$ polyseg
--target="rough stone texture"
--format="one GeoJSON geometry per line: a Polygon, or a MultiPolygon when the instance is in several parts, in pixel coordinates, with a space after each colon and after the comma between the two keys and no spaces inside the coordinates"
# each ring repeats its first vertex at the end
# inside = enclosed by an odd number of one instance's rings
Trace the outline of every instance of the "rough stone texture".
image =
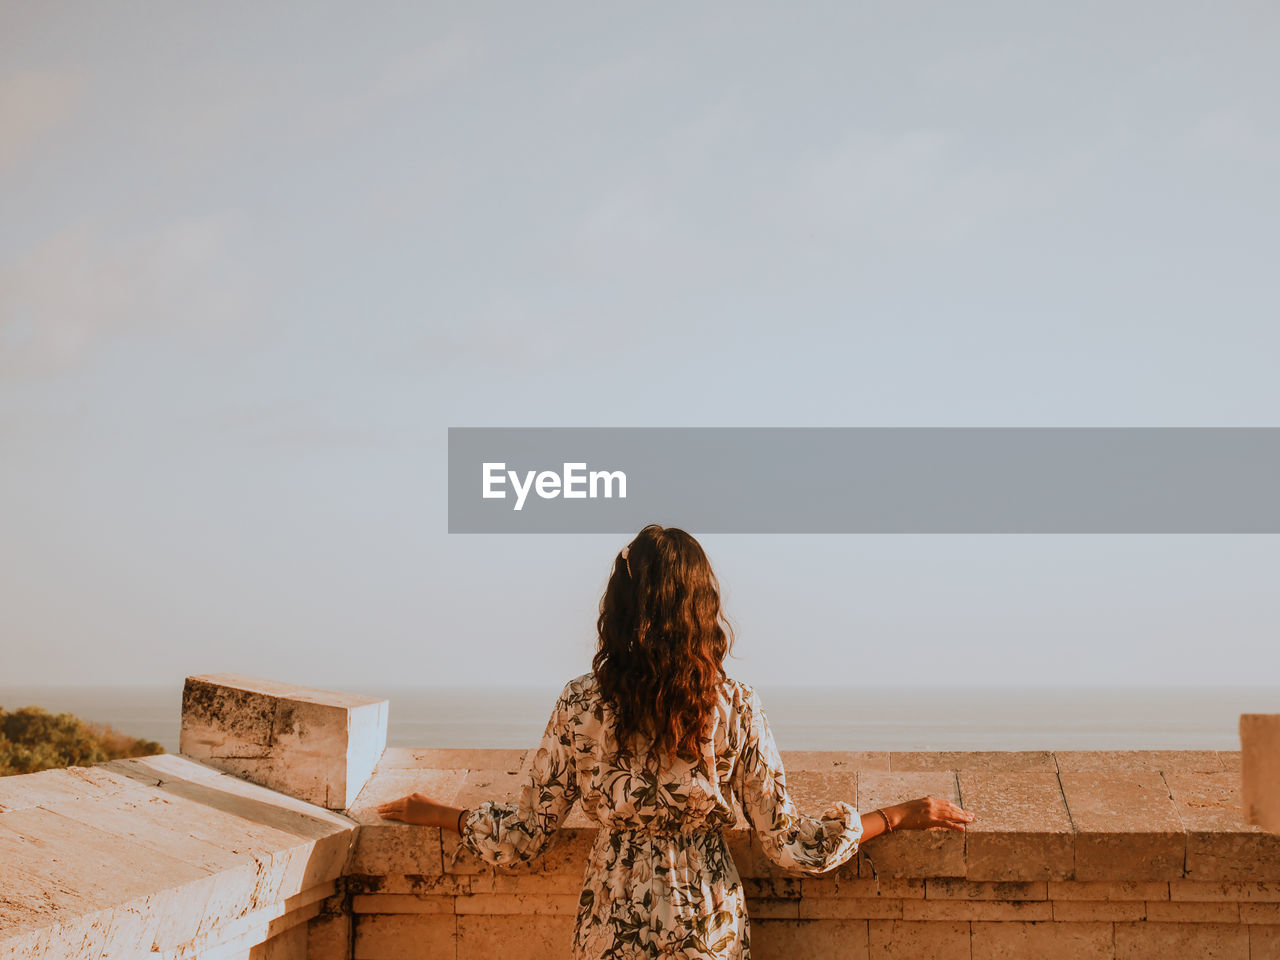
{"type": "Polygon", "coordinates": [[[1074,878],[1075,862],[1074,829],[1064,801],[1057,774],[1049,770],[1032,769],[1022,772],[988,772],[976,770],[959,773],[962,806],[975,814],[976,820],[967,826],[966,855],[966,877],[976,880],[1058,880],[1074,878]]]}
{"type": "Polygon", "coordinates": [[[1232,880],[1241,881],[1280,880],[1280,836],[1244,822],[1242,811],[1239,776],[1233,773],[1207,774],[1166,773],[1164,777],[1186,832],[1186,853],[1185,876],[1198,880],[1232,880]]]}
{"type": "Polygon", "coordinates": [[[816,920],[752,919],[750,925],[753,958],[822,958],[826,960],[866,960],[868,952],[867,921],[842,919],[816,920]]]}
{"type": "Polygon", "coordinates": [[[112,762],[89,770],[75,768],[3,780],[6,803],[0,818],[0,955],[45,960],[107,960],[147,955],[182,958],[251,953],[280,960],[306,955],[306,925],[346,871],[357,825],[346,818],[173,755],[112,762]],[[287,932],[302,924],[302,933],[287,932]]]}
{"type": "Polygon", "coordinates": [[[1142,771],[1159,773],[1166,771],[1219,773],[1227,769],[1217,751],[1191,750],[1101,750],[1097,751],[1055,751],[1059,773],[1132,773],[1142,771]]]}
{"type": "Polygon", "coordinates": [[[1106,767],[1093,770],[1058,774],[1062,790],[1075,830],[1075,880],[1168,880],[1182,877],[1186,848],[1184,827],[1169,795],[1169,790],[1158,771],[1140,766],[1125,774],[1106,767]]]}
{"type": "Polygon", "coordinates": [[[1240,734],[1242,745],[1242,797],[1245,821],[1274,833],[1280,833],[1280,714],[1244,714],[1240,720],[1240,734]]]}
{"type": "Polygon", "coordinates": [[[180,753],[244,779],[330,809],[347,809],[363,787],[385,749],[388,701],[327,691],[232,674],[187,677],[183,693],[180,753]]]}
{"type": "Polygon", "coordinates": [[[975,770],[989,771],[1056,770],[1054,755],[1051,751],[938,751],[934,752],[891,752],[890,757],[890,769],[894,772],[919,771],[953,771],[957,772],[975,770]]]}
{"type": "MultiPolygon", "coordinates": [[[[965,836],[963,832],[939,829],[927,831],[897,831],[876,837],[863,844],[859,853],[862,877],[962,877],[965,872],[965,836]]],[[[954,772],[921,772],[889,773],[872,771],[859,774],[858,809],[864,812],[925,796],[958,802],[959,796],[954,772]]]]}
{"type": "Polygon", "coordinates": [[[971,924],[972,960],[1025,960],[1032,957],[1038,960],[1108,960],[1113,957],[1112,924],[1103,922],[994,922],[978,921],[971,924]]]}

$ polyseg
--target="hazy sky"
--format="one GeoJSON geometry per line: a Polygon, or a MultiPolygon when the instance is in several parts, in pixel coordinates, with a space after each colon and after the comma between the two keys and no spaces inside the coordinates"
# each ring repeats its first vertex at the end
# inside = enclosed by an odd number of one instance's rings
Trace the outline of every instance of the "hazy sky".
{"type": "MultiPolygon", "coordinates": [[[[589,668],[596,603],[620,538],[451,536],[446,533],[445,446],[447,426],[1280,426],[1280,177],[1280,10],[1274,2],[769,4],[27,4],[0,5],[0,683],[178,683],[189,672],[234,671],[317,684],[558,683],[589,668]]],[[[750,682],[882,684],[1274,682],[1280,671],[1277,537],[704,537],[740,635],[730,672],[750,682]]]]}

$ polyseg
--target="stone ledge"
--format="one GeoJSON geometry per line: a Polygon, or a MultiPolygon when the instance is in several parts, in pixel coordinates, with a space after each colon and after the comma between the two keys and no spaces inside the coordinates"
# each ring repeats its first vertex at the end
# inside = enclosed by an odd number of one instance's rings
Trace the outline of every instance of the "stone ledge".
{"type": "MultiPolygon", "coordinates": [[[[595,826],[577,808],[544,856],[527,868],[495,870],[466,857],[447,870],[456,837],[377,818],[376,803],[418,788],[448,803],[515,799],[527,773],[527,751],[388,750],[345,816],[177,755],[0,779],[0,956],[22,960],[104,960],[141,954],[168,960],[239,958],[282,960],[375,960],[406,956],[562,958],[595,826]]],[[[1238,767],[1232,754],[1198,751],[929,754],[783,752],[790,788],[802,812],[813,813],[834,799],[851,799],[861,810],[926,793],[958,799],[981,817],[967,832],[899,833],[869,841],[854,860],[826,877],[795,877],[775,869],[742,819],[726,838],[745,883],[758,958],[832,956],[854,944],[863,955],[1064,956],[1248,955],[1250,944],[1260,957],[1280,946],[1280,870],[1280,838],[1243,822],[1238,767]]]]}
{"type": "Polygon", "coordinates": [[[306,922],[347,871],[357,824],[342,816],[243,781],[178,756],[160,756],[0,779],[0,908],[0,956],[30,960],[147,955],[170,957],[202,956],[241,943],[252,946],[285,934],[291,926],[306,922]]]}
{"type": "MultiPolygon", "coordinates": [[[[924,753],[884,754],[807,751],[782,753],[789,788],[802,812],[815,813],[833,799],[849,799],[861,811],[928,793],[960,802],[979,817],[964,833],[945,831],[893,834],[868,841],[854,862],[837,871],[841,878],[964,879],[985,882],[1104,882],[1280,880],[1280,838],[1243,821],[1238,775],[1229,769],[1232,755],[1216,751],[1012,752],[1002,759],[997,752],[939,754],[933,762],[924,753]]],[[[359,876],[442,875],[469,876],[491,871],[467,854],[447,869],[457,838],[380,821],[372,810],[382,801],[419,789],[449,804],[470,807],[484,799],[514,802],[527,776],[520,751],[389,751],[349,813],[362,825],[354,872],[359,876]],[[449,769],[429,766],[447,761],[449,769]]],[[[576,805],[546,855],[532,867],[499,871],[499,875],[555,874],[583,861],[597,830],[576,805]]],[[[755,878],[781,877],[741,818],[726,836],[742,876],[755,878]]]]}

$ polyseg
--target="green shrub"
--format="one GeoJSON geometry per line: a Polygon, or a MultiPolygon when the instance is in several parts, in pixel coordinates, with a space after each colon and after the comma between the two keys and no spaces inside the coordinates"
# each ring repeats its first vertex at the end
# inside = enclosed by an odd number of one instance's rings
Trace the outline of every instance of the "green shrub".
{"type": "Polygon", "coordinates": [[[39,707],[27,706],[10,712],[0,709],[0,776],[36,772],[41,770],[88,765],[112,759],[153,755],[165,752],[156,742],[127,736],[108,726],[90,724],[69,713],[53,714],[39,707]]]}

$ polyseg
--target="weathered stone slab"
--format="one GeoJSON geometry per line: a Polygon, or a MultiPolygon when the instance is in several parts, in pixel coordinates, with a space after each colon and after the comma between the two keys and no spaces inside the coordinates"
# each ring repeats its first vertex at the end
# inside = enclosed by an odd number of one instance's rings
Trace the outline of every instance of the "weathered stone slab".
{"type": "Polygon", "coordinates": [[[1052,751],[911,751],[903,752],[895,751],[890,754],[890,769],[894,772],[923,771],[994,771],[1057,770],[1052,751]]]}
{"type": "Polygon", "coordinates": [[[1167,960],[1171,958],[1200,958],[1204,960],[1229,960],[1233,958],[1245,958],[1250,957],[1248,927],[1238,924],[1186,923],[1118,922],[1114,925],[1115,957],[1119,960],[1167,960]]]}
{"type": "Polygon", "coordinates": [[[800,815],[818,817],[836,801],[843,801],[856,808],[858,800],[858,773],[853,769],[843,770],[815,771],[801,770],[787,772],[788,791],[800,815]]]}
{"type": "Polygon", "coordinates": [[[972,923],[972,960],[1024,960],[1029,957],[1038,960],[1112,960],[1112,925],[1105,922],[1054,922],[976,921],[972,923]]]}
{"type": "Polygon", "coordinates": [[[1147,881],[1178,879],[1182,877],[1186,850],[1186,838],[1181,819],[1169,796],[1168,788],[1157,770],[1150,767],[1136,767],[1118,772],[1114,767],[1103,766],[1096,769],[1061,772],[1059,778],[1069,814],[1075,828],[1075,879],[1082,881],[1120,880],[1147,881]]]}
{"type": "Polygon", "coordinates": [[[1161,772],[1165,771],[1221,773],[1226,769],[1218,752],[1206,750],[1068,750],[1055,752],[1059,773],[1100,773],[1123,774],[1138,772],[1161,772]]]}
{"type": "Polygon", "coordinates": [[[377,773],[403,769],[420,771],[431,770],[462,771],[471,769],[500,771],[515,773],[521,770],[526,757],[531,751],[518,750],[457,748],[446,749],[387,747],[376,767],[377,773]]]}
{"type": "Polygon", "coordinates": [[[866,960],[868,955],[867,920],[840,920],[756,919],[754,914],[749,914],[753,957],[763,960],[787,958],[820,958],[824,960],[866,960]]]}
{"type": "Polygon", "coordinates": [[[965,875],[972,880],[1066,880],[1074,876],[1074,830],[1064,802],[1056,773],[1049,770],[1030,769],[1020,772],[964,770],[958,776],[962,807],[975,814],[975,820],[966,826],[965,875]]]}
{"type": "Polygon", "coordinates": [[[184,690],[180,749],[184,755],[272,789],[330,809],[343,810],[355,800],[385,748],[388,701],[327,691],[232,674],[188,677],[184,690]]]}
{"type": "Polygon", "coordinates": [[[1243,714],[1239,726],[1242,748],[1242,798],[1245,820],[1250,824],[1259,826],[1273,833],[1280,833],[1280,714],[1243,714]]]}
{"type": "Polygon", "coordinates": [[[1186,877],[1201,880],[1265,881],[1280,880],[1280,836],[1245,822],[1242,808],[1239,776],[1229,772],[1220,774],[1166,773],[1164,777],[1187,833],[1186,877]]]}
{"type": "MultiPolygon", "coordinates": [[[[859,856],[862,863],[861,876],[872,876],[872,864],[876,874],[886,877],[961,877],[965,875],[965,833],[960,831],[936,829],[925,831],[897,831],[875,837],[862,845],[859,856]]],[[[857,808],[863,815],[879,808],[926,796],[957,802],[959,798],[955,775],[948,772],[922,772],[890,773],[866,771],[859,774],[857,808]]]]}
{"type": "Polygon", "coordinates": [[[926,957],[936,960],[970,960],[970,922],[882,920],[868,920],[869,956],[878,960],[919,960],[926,957]]]}
{"type": "Polygon", "coordinates": [[[799,771],[828,772],[870,770],[889,771],[890,755],[888,751],[820,751],[786,750],[781,752],[784,769],[788,775],[799,771]]]}

